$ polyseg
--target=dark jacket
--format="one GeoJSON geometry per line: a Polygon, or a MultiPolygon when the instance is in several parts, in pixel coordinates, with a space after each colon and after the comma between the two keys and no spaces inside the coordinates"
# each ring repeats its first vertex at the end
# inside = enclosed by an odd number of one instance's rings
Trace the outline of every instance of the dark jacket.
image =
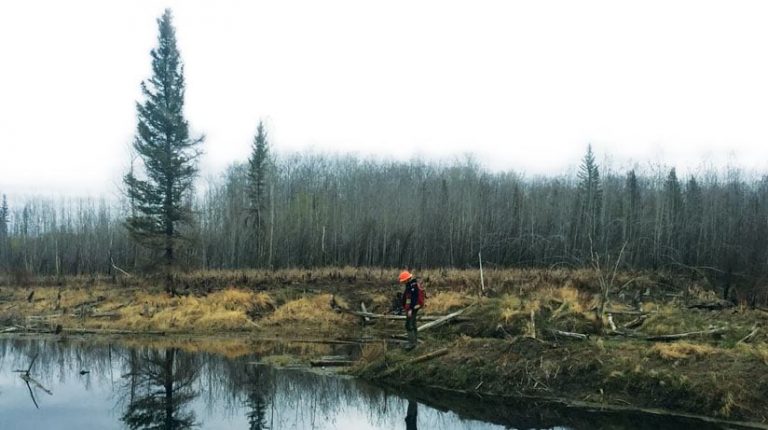
{"type": "Polygon", "coordinates": [[[416,278],[411,278],[405,285],[405,289],[403,294],[402,305],[403,309],[407,311],[413,309],[420,309],[419,300],[419,291],[418,282],[416,278]]]}

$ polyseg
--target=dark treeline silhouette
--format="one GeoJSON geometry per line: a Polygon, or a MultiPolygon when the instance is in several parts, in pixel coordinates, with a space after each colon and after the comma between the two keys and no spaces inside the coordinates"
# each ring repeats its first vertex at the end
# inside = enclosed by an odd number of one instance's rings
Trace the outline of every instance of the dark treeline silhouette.
{"type": "MultiPolygon", "coordinates": [[[[735,169],[723,174],[711,171],[681,179],[674,168],[624,172],[602,171],[589,149],[576,176],[526,178],[512,173],[491,173],[470,159],[448,164],[417,162],[386,162],[328,155],[297,155],[272,157],[259,183],[258,219],[255,223],[248,163],[234,165],[221,177],[200,186],[192,205],[194,218],[183,233],[190,239],[179,248],[177,263],[183,269],[221,269],[337,266],[430,267],[475,267],[480,251],[488,264],[499,266],[588,266],[593,253],[611,254],[624,247],[623,267],[627,269],[673,269],[706,271],[726,284],[758,284],[764,274],[767,254],[768,177],[750,179],[735,169]]],[[[5,273],[50,275],[110,273],[115,265],[127,271],[142,272],[161,262],[163,255],[132,243],[124,227],[129,205],[102,200],[61,200],[31,198],[9,202],[0,223],[0,267],[5,273]]]]}

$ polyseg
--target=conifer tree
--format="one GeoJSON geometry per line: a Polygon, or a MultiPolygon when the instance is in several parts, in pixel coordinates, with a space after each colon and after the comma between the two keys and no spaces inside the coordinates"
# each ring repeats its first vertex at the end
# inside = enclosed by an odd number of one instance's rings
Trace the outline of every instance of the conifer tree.
{"type": "Polygon", "coordinates": [[[664,185],[664,218],[662,226],[666,240],[665,245],[671,250],[677,250],[679,247],[679,239],[681,227],[683,210],[683,199],[682,190],[676,174],[676,168],[671,168],[664,185]]]}
{"type": "Polygon", "coordinates": [[[257,132],[252,144],[252,153],[248,160],[247,171],[248,220],[251,227],[250,233],[253,245],[251,255],[253,263],[258,265],[262,262],[265,223],[268,197],[267,186],[269,164],[269,146],[267,133],[262,120],[258,122],[257,132]]]}
{"type": "Polygon", "coordinates": [[[266,187],[269,150],[266,132],[262,121],[260,121],[257,128],[257,132],[252,144],[252,152],[248,162],[248,192],[250,217],[257,230],[261,229],[263,222],[264,214],[266,207],[266,187]]]}
{"type": "Polygon", "coordinates": [[[578,186],[576,198],[576,210],[574,214],[576,218],[576,223],[573,238],[575,247],[582,250],[589,248],[594,244],[599,243],[598,238],[600,230],[600,215],[602,207],[602,191],[598,166],[590,144],[582,161],[578,175],[578,186]]]}
{"type": "Polygon", "coordinates": [[[190,138],[188,124],[183,115],[185,89],[184,70],[177,46],[171,11],[166,9],[162,17],[157,20],[159,31],[157,47],[151,51],[152,65],[152,77],[141,84],[144,101],[137,103],[138,126],[133,146],[145,174],[141,177],[132,169],[124,178],[127,196],[132,205],[132,215],[127,218],[126,225],[133,239],[146,247],[163,251],[166,265],[170,268],[175,258],[175,250],[183,237],[178,227],[191,221],[191,211],[186,201],[192,189],[193,181],[197,173],[196,160],[199,154],[197,147],[204,137],[190,138]]]}

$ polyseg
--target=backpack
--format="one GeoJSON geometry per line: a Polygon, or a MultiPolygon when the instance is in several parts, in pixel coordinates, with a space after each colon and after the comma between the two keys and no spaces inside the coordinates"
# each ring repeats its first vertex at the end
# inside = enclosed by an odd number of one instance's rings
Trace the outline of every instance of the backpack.
{"type": "Polygon", "coordinates": [[[419,280],[417,283],[418,290],[418,294],[417,303],[421,308],[423,308],[427,305],[425,304],[426,298],[426,292],[423,286],[423,283],[419,280]]]}

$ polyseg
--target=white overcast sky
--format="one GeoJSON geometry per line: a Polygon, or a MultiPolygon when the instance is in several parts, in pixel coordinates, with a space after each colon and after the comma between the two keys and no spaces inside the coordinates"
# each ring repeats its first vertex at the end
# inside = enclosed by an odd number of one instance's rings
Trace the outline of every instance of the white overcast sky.
{"type": "Polygon", "coordinates": [[[448,160],[472,152],[482,164],[495,171],[514,170],[530,174],[562,174],[577,165],[589,142],[601,160],[608,156],[615,168],[658,161],[688,172],[705,162],[768,171],[768,2],[758,1],[413,1],[102,1],[0,1],[0,193],[112,193],[120,180],[135,127],[135,101],[140,98],[139,83],[150,76],[150,51],[156,43],[156,19],[166,7],[172,8],[187,79],[186,114],[194,132],[207,134],[202,165],[204,175],[216,175],[232,162],[246,159],[259,117],[266,120],[275,151],[349,152],[401,160],[421,157],[448,160]]]}

